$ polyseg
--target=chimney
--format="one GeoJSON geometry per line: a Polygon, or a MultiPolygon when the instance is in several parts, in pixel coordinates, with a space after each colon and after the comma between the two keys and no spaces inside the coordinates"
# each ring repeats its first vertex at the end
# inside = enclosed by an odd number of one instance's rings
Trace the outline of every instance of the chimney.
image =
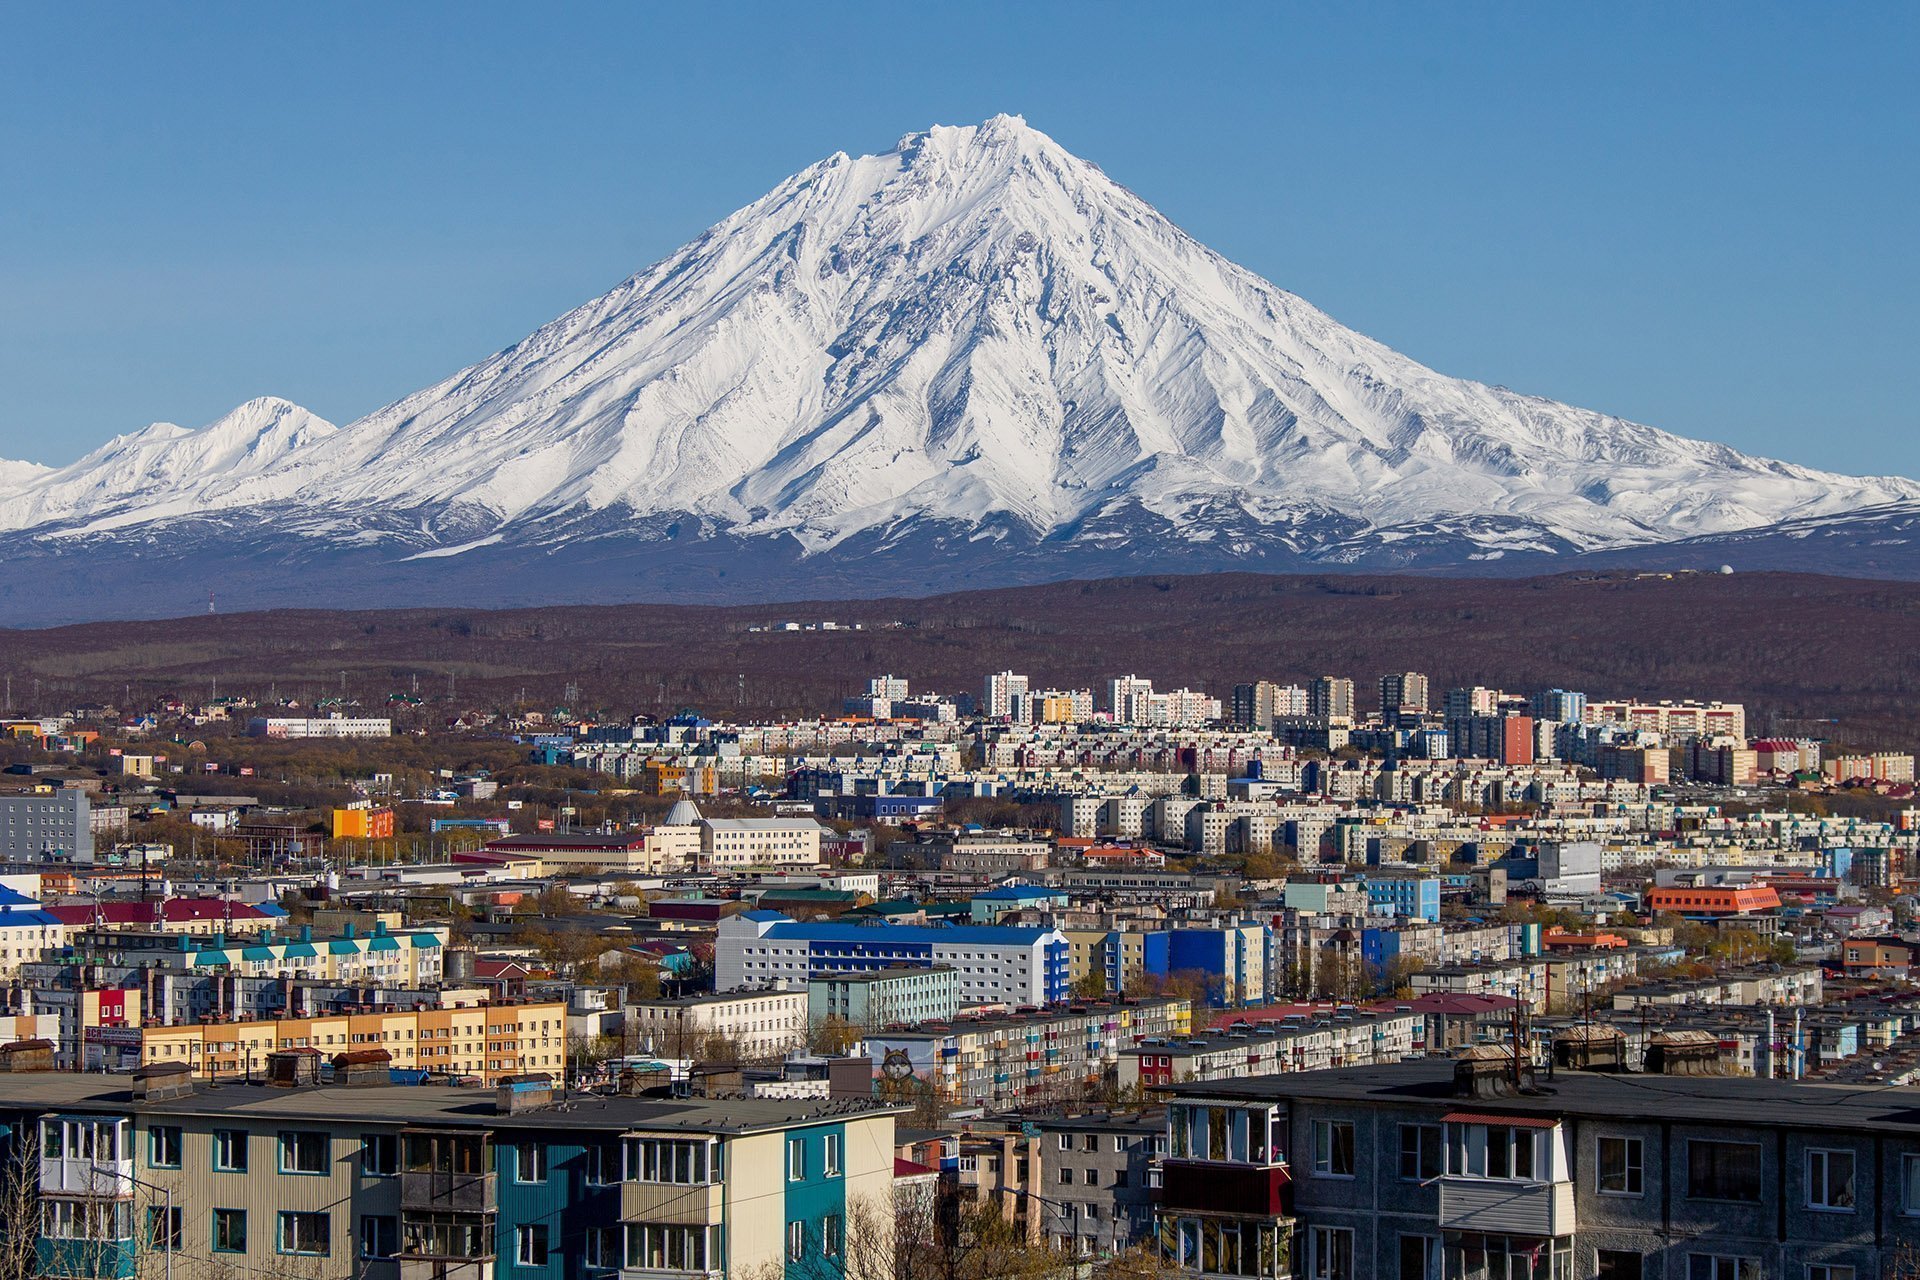
{"type": "Polygon", "coordinates": [[[276,1087],[288,1088],[318,1084],[322,1057],[319,1051],[311,1048],[294,1048],[270,1052],[266,1058],[266,1083],[276,1087]]]}
{"type": "Polygon", "coordinates": [[[0,1073],[46,1072],[53,1070],[54,1045],[50,1040],[36,1038],[16,1041],[0,1047],[0,1073]]]}
{"type": "Polygon", "coordinates": [[[513,1115],[549,1107],[553,1100],[553,1083],[551,1077],[542,1073],[504,1076],[496,1086],[496,1114],[513,1115]]]}
{"type": "Polygon", "coordinates": [[[1603,1025],[1583,1025],[1568,1028],[1555,1037],[1553,1043],[1554,1062],[1556,1067],[1584,1071],[1617,1073],[1627,1071],[1627,1050],[1625,1033],[1616,1027],[1603,1025]]]}
{"type": "Polygon", "coordinates": [[[1467,1047],[1455,1059],[1453,1089],[1454,1097],[1489,1099],[1514,1096],[1533,1087],[1533,1070],[1530,1062],[1519,1063],[1519,1086],[1516,1088],[1514,1055],[1507,1045],[1481,1044],[1467,1047]]]}
{"type": "Polygon", "coordinates": [[[1653,1036],[1646,1050],[1644,1068],[1647,1073],[1677,1076],[1723,1076],[1737,1074],[1737,1070],[1724,1060],[1718,1039],[1705,1031],[1695,1030],[1662,1031],[1653,1036]]]}
{"type": "Polygon", "coordinates": [[[154,1102],[190,1096],[193,1088],[192,1069],[189,1064],[176,1062],[149,1065],[137,1069],[132,1075],[131,1092],[134,1100],[154,1102]]]}
{"type": "Polygon", "coordinates": [[[390,1084],[391,1054],[382,1047],[338,1054],[331,1060],[334,1070],[333,1083],[353,1087],[390,1084]]]}

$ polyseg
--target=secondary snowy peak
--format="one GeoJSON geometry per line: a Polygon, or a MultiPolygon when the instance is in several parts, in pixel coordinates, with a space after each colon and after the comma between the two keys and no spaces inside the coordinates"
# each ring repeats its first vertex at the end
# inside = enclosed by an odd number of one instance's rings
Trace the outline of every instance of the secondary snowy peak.
{"type": "Polygon", "coordinates": [[[0,527],[25,528],[56,521],[83,520],[93,527],[108,527],[172,515],[197,514],[219,508],[218,494],[236,481],[270,472],[292,453],[334,435],[340,429],[297,405],[276,397],[260,397],[247,402],[198,431],[163,421],[113,439],[67,467],[43,471],[22,485],[0,488],[0,527]]]}
{"type": "Polygon", "coordinates": [[[687,513],[739,534],[790,534],[813,551],[935,522],[1030,538],[1109,538],[1143,512],[1190,541],[1260,539],[1337,560],[1365,546],[1461,543],[1493,553],[1635,545],[1920,499],[1911,480],[1849,478],[1759,459],[1585,410],[1441,375],[1375,342],[1202,246],[1121,185],[1014,116],[909,135],[881,156],[834,155],[798,173],[652,267],[502,352],[339,431],[283,402],[256,401],[201,432],[152,427],[0,498],[0,528],[109,526],[246,507],[314,529],[402,529],[443,549],[575,536],[687,513]]]}

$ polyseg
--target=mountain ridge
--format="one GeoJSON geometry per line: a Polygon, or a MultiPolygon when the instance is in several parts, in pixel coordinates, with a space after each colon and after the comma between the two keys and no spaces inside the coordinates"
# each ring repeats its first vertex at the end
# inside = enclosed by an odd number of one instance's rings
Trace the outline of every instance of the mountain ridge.
{"type": "MultiPolygon", "coordinates": [[[[404,591],[405,564],[448,576],[463,557],[575,560],[625,551],[658,558],[610,581],[610,589],[660,591],[695,540],[742,548],[735,561],[791,576],[897,570],[908,546],[931,548],[987,579],[1039,554],[1064,578],[1170,558],[1196,566],[1484,568],[1512,559],[1622,554],[1736,536],[1752,551],[1766,530],[1886,512],[1897,540],[1920,485],[1900,477],[1848,477],[1764,458],[1486,384],[1442,376],[1204,247],[1134,194],[1015,116],[974,126],[935,126],[876,156],[833,155],[796,173],[663,259],[500,352],[342,428],[283,401],[255,400],[198,433],[149,427],[50,474],[0,466],[0,548],[56,555],[64,579],[95,590],[161,544],[183,572],[233,554],[242,535],[270,560],[309,564],[336,552],[404,591]]],[[[745,598],[793,589],[741,573],[726,586],[745,598]]]]}

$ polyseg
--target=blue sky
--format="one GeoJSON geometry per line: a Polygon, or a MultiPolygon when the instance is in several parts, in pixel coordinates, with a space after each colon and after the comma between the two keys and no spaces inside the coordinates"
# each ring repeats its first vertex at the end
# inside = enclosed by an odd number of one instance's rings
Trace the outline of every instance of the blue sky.
{"type": "Polygon", "coordinates": [[[1834,470],[1920,474],[1920,413],[1907,390],[1920,341],[1918,6],[1629,5],[625,4],[39,5],[0,11],[0,455],[59,463],[157,418],[198,426],[252,395],[281,394],[342,423],[456,370],[614,284],[825,153],[881,150],[904,132],[1015,111],[1151,201],[1206,243],[1428,365],[1834,470]]]}

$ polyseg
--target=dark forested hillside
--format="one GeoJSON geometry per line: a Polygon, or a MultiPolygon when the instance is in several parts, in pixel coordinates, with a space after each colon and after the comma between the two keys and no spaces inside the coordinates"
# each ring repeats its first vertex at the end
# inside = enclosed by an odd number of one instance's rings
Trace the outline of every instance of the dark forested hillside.
{"type": "Polygon", "coordinates": [[[1561,685],[1599,696],[1720,698],[1748,703],[1753,730],[1840,737],[1853,744],[1913,747],[1920,739],[1920,584],[1778,574],[1640,576],[1621,572],[1526,579],[1226,575],[1113,579],[961,593],[920,599],[728,607],[633,605],[498,610],[290,611],[0,632],[0,670],[12,676],[14,710],[55,710],[82,700],[139,702],[163,691],[204,698],[217,679],[220,693],[347,694],[367,704],[416,687],[430,708],[452,691],[458,706],[555,706],[575,684],[580,706],[621,714],[693,707],[728,716],[830,711],[883,671],[910,678],[916,690],[976,691],[985,672],[1014,667],[1044,686],[1083,687],[1131,671],[1166,687],[1194,684],[1224,695],[1237,680],[1300,681],[1325,672],[1355,677],[1365,706],[1383,670],[1425,670],[1436,687],[1476,682],[1521,691],[1561,685]],[[860,631],[751,631],[783,622],[863,624],[860,631]]]}

